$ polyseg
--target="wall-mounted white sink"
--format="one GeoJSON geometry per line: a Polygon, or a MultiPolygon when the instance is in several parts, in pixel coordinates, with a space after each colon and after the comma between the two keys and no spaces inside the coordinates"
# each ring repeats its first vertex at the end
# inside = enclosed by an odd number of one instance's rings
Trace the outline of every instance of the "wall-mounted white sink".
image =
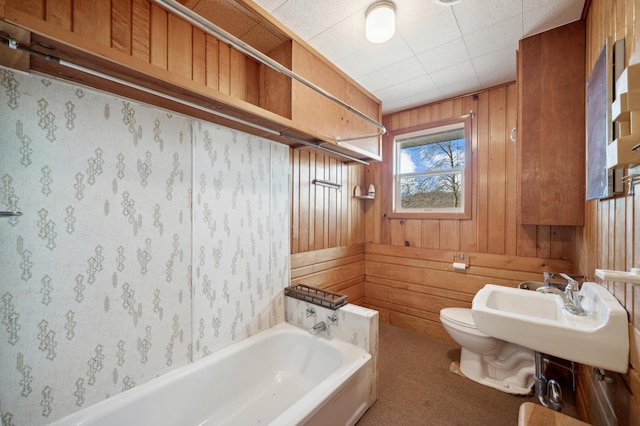
{"type": "Polygon", "coordinates": [[[478,330],[488,335],[529,348],[542,353],[559,357],[568,360],[623,373],[627,371],[629,347],[627,312],[607,289],[595,283],[584,282],[580,291],[582,305],[586,315],[574,315],[567,310],[560,295],[543,293],[489,284],[485,285],[475,296],[472,303],[472,315],[478,330]]]}

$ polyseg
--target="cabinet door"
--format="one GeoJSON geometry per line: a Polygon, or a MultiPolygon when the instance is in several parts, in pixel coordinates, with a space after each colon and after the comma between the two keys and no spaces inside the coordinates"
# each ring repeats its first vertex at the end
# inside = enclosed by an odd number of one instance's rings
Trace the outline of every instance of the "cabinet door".
{"type": "Polygon", "coordinates": [[[585,178],[585,21],[576,22],[521,40],[519,45],[517,82],[518,86],[518,223],[542,225],[584,225],[585,178]]]}

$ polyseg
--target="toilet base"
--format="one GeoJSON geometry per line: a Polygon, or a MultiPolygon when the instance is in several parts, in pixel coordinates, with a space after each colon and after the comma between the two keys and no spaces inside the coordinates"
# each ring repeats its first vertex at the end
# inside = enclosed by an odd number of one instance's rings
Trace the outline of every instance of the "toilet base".
{"type": "Polygon", "coordinates": [[[505,346],[497,356],[478,355],[462,347],[460,363],[460,372],[466,377],[476,382],[510,394],[527,395],[531,393],[534,383],[535,364],[533,351],[505,342],[505,346]]]}

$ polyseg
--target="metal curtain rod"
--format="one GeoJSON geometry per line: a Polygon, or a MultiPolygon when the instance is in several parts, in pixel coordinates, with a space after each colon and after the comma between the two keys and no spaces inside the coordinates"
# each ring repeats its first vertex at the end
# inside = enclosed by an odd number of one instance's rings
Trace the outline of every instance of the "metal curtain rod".
{"type": "Polygon", "coordinates": [[[6,33],[0,31],[0,42],[15,50],[19,50],[44,59],[84,73],[92,75],[138,90],[208,113],[270,134],[294,141],[303,145],[344,158],[345,159],[365,165],[369,165],[369,162],[363,160],[307,141],[286,133],[273,130],[209,108],[151,89],[130,82],[65,60],[49,55],[43,54],[19,43],[6,33]]]}
{"type": "Polygon", "coordinates": [[[314,179],[312,182],[313,184],[322,186],[334,189],[340,190],[342,186],[343,185],[330,181],[318,179],[314,179]]]}
{"type": "Polygon", "coordinates": [[[290,77],[303,84],[366,121],[380,130],[379,132],[375,134],[345,138],[336,137],[335,142],[339,144],[340,142],[364,139],[368,138],[381,136],[386,133],[386,128],[381,124],[366,115],[323,89],[305,79],[241,40],[174,0],[152,0],[161,6],[186,20],[204,31],[229,44],[274,70],[290,77]]]}

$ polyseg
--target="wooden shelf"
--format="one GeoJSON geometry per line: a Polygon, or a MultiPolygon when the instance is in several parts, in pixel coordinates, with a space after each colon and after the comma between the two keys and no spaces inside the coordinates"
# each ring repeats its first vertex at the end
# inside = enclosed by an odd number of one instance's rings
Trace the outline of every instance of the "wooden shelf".
{"type": "Polygon", "coordinates": [[[374,200],[375,198],[375,196],[363,195],[359,195],[361,196],[354,196],[354,198],[362,200],[374,200]]]}

